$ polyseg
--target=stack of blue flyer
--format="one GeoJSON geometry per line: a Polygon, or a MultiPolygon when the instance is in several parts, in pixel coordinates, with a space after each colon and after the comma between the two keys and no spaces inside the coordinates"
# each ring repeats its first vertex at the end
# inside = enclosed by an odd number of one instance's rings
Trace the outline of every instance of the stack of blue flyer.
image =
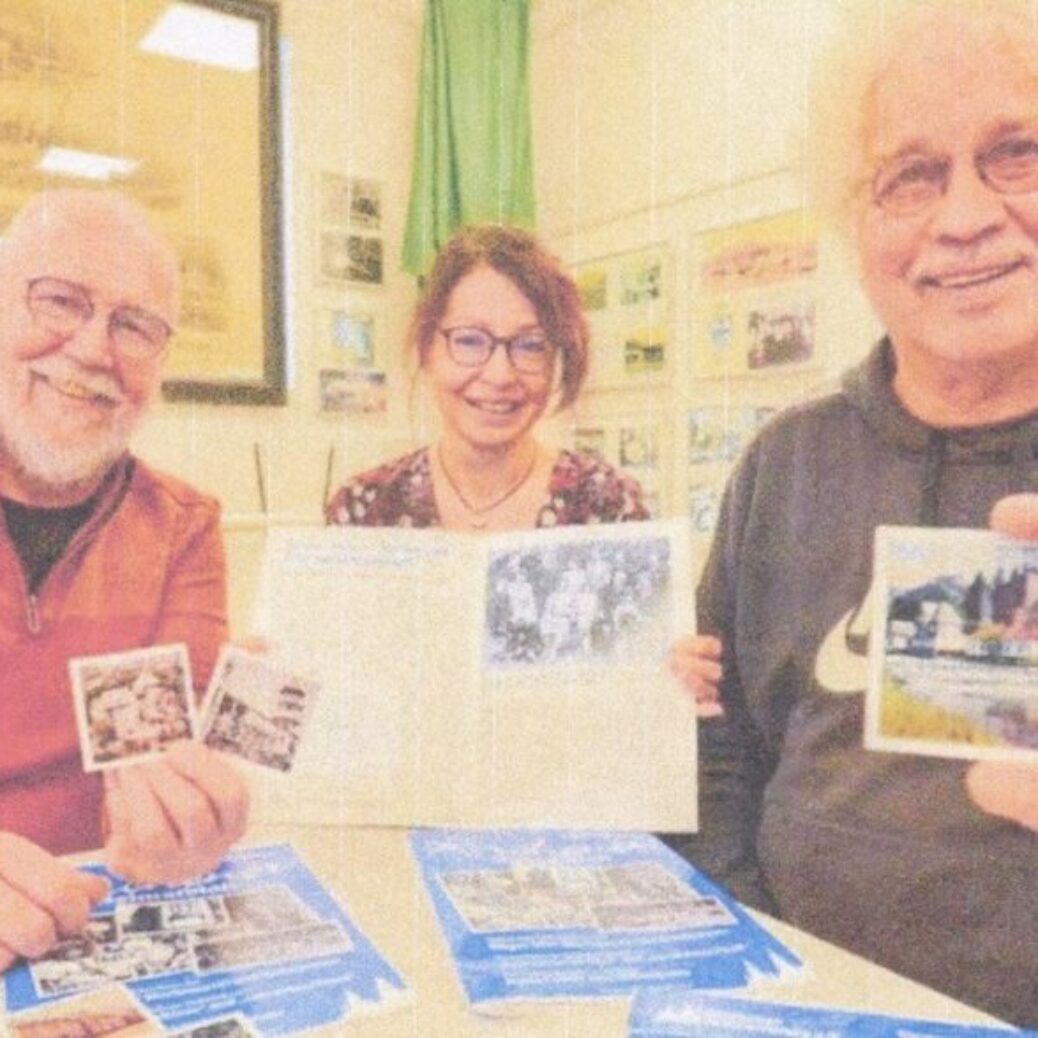
{"type": "Polygon", "coordinates": [[[1033,1035],[1037,1032],[1010,1031],[971,1024],[954,1024],[816,1007],[794,1006],[703,994],[687,990],[655,990],[640,993],[634,1001],[629,1021],[629,1038],[1003,1038],[1007,1035],[1033,1035]]]}
{"type": "MultiPolygon", "coordinates": [[[[285,1035],[407,1003],[411,994],[400,977],[288,845],[247,848],[231,854],[217,870],[186,886],[130,886],[94,864],[82,868],[105,876],[111,884],[110,897],[96,908],[85,933],[57,945],[46,957],[19,965],[4,976],[8,1025],[14,1033],[38,1033],[30,1026],[34,1013],[43,1021],[68,1021],[102,1012],[102,994],[121,1006],[128,998],[135,1011],[175,1033],[285,1035]]],[[[66,1033],[102,1033],[80,1029],[66,1033]]]]}
{"type": "Polygon", "coordinates": [[[795,971],[801,964],[792,952],[758,924],[722,890],[652,836],[646,834],[560,831],[413,830],[409,837],[466,995],[473,1004],[498,1000],[605,997],[629,994],[645,986],[690,986],[703,989],[743,988],[757,978],[773,978],[795,971]]]}

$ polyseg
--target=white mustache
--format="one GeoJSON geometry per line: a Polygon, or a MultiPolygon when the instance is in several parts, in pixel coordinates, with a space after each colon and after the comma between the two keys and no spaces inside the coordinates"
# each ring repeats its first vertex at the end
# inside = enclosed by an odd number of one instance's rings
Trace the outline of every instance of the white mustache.
{"type": "Polygon", "coordinates": [[[125,403],[125,396],[114,377],[100,372],[85,372],[63,361],[45,361],[32,364],[33,373],[43,378],[52,386],[64,395],[81,399],[93,399],[113,407],[125,403]]]}

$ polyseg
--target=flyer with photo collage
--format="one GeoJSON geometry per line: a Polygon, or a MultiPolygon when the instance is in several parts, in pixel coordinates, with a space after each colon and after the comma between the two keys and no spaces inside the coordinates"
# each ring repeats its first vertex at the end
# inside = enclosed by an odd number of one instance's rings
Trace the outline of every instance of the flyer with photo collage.
{"type": "Polygon", "coordinates": [[[795,974],[801,963],[795,954],[750,917],[726,892],[650,834],[600,833],[550,830],[502,831],[412,830],[411,845],[463,987],[470,1002],[626,996],[644,986],[682,984],[699,989],[740,989],[762,978],[776,979],[795,974]]]}
{"type": "Polygon", "coordinates": [[[3,984],[9,1025],[53,1004],[60,1014],[64,1002],[122,984],[144,1012],[172,1032],[191,1034],[233,1017],[261,1037],[290,1034],[407,1003],[411,995],[404,981],[287,844],[235,850],[215,871],[189,884],[177,886],[132,886],[95,864],[80,868],[104,876],[111,885],[109,897],[96,907],[85,933],[58,943],[44,958],[22,963],[5,974],[3,984]]]}
{"type": "Polygon", "coordinates": [[[1032,1035],[1036,1032],[1009,1031],[972,1024],[955,1024],[812,1006],[797,1006],[704,994],[685,989],[663,990],[640,991],[634,1001],[629,1019],[629,1038],[995,1038],[1009,1034],[1032,1035]]]}

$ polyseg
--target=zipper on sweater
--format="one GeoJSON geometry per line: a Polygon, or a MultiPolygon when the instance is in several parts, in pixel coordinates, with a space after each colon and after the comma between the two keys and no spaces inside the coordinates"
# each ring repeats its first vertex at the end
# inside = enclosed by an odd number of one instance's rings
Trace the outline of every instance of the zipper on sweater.
{"type": "Polygon", "coordinates": [[[36,594],[29,593],[27,600],[27,620],[28,628],[31,634],[38,634],[41,628],[39,615],[36,594]]]}

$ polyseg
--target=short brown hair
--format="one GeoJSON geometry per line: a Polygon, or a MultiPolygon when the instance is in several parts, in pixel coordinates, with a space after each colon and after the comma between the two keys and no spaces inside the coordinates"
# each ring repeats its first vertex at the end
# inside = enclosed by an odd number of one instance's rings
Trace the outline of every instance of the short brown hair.
{"type": "Polygon", "coordinates": [[[545,250],[531,233],[515,227],[496,225],[479,225],[463,228],[440,250],[426,279],[412,321],[408,344],[416,351],[419,364],[424,367],[451,293],[459,281],[478,266],[485,265],[508,277],[531,302],[545,333],[561,354],[560,409],[575,402],[587,373],[589,354],[589,333],[576,285],[557,258],[545,250]]]}

